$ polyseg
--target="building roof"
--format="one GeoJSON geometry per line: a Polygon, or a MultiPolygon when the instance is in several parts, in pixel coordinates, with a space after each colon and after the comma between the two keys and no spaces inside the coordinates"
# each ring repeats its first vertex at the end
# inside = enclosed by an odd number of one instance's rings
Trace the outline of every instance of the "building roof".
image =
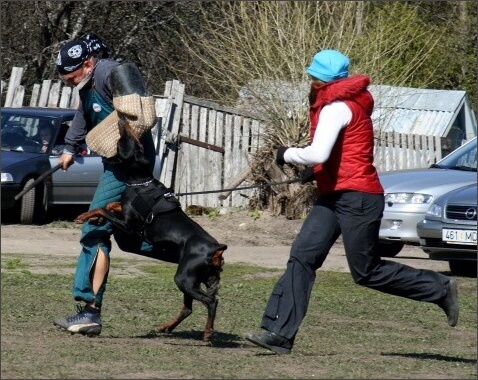
{"type": "Polygon", "coordinates": [[[372,118],[375,128],[385,132],[395,131],[401,133],[440,136],[446,136],[454,124],[464,122],[467,137],[476,136],[476,120],[465,91],[453,90],[424,89],[383,85],[370,85],[369,89],[376,101],[372,118]],[[461,110],[463,112],[458,122],[456,120],[461,110]]]}
{"type": "MultiPolygon", "coordinates": [[[[456,127],[465,133],[464,139],[469,139],[477,135],[477,124],[476,119],[465,91],[457,90],[449,90],[427,89],[381,85],[370,85],[369,89],[375,99],[375,104],[372,118],[375,130],[408,134],[427,135],[444,137],[448,135],[452,127],[456,127]]],[[[247,87],[243,87],[239,92],[240,99],[247,104],[254,104],[260,111],[261,106],[254,101],[253,93],[262,93],[262,100],[279,97],[288,111],[294,111],[307,105],[307,97],[310,85],[307,81],[299,85],[295,85],[289,82],[263,82],[256,80],[250,82],[247,87]]]]}

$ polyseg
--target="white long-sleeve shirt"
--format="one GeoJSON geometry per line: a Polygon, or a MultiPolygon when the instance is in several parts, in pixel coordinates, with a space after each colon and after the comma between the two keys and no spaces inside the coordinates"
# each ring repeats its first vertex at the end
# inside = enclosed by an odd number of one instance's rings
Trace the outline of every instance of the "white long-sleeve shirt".
{"type": "Polygon", "coordinates": [[[300,164],[310,166],[323,163],[327,161],[329,157],[341,130],[347,126],[352,121],[352,112],[345,102],[341,101],[335,101],[323,107],[319,115],[317,127],[311,145],[303,148],[297,148],[291,147],[286,150],[284,154],[284,162],[292,164],[300,164]]]}

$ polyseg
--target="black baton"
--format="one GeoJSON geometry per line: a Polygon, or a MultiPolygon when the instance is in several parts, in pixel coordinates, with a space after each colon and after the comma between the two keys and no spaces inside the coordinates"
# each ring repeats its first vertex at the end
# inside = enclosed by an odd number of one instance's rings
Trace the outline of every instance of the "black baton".
{"type": "Polygon", "coordinates": [[[61,168],[62,168],[62,163],[58,164],[41,175],[33,182],[27,187],[17,194],[14,199],[17,200],[24,196],[24,195],[38,184],[43,181],[46,177],[52,174],[61,168]]]}

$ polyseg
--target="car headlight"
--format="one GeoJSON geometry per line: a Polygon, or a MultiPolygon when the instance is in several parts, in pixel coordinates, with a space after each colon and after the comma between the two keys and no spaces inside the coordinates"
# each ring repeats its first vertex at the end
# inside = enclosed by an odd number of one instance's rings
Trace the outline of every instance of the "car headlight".
{"type": "Polygon", "coordinates": [[[2,172],[1,175],[1,183],[9,182],[13,182],[13,177],[10,173],[6,173],[2,172]]]}
{"type": "Polygon", "coordinates": [[[436,204],[432,204],[426,213],[427,216],[435,217],[437,218],[441,218],[442,214],[442,208],[440,205],[436,204]]]}
{"type": "Polygon", "coordinates": [[[428,194],[414,193],[386,193],[385,196],[385,202],[389,203],[412,204],[428,204],[432,202],[433,196],[428,194]]]}

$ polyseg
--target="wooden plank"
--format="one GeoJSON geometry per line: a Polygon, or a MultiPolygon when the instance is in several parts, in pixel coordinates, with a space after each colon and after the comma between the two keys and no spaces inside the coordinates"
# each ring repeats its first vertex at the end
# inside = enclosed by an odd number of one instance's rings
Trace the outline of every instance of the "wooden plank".
{"type": "MultiPolygon", "coordinates": [[[[173,80],[171,91],[171,95],[173,100],[173,104],[172,111],[170,115],[170,128],[168,125],[168,130],[170,130],[173,135],[177,136],[180,131],[180,122],[181,118],[182,106],[185,85],[176,80],[173,80]]],[[[175,163],[176,147],[173,143],[168,146],[169,152],[164,163],[165,176],[163,183],[167,186],[171,186],[175,179],[173,179],[175,167],[175,163]]]]}
{"type": "Polygon", "coordinates": [[[13,106],[11,107],[22,107],[25,93],[25,87],[22,85],[18,85],[15,89],[14,97],[11,105],[13,106]]]}
{"type": "MultiPolygon", "coordinates": [[[[206,188],[207,184],[208,168],[208,154],[207,150],[201,147],[198,147],[198,162],[197,166],[198,178],[199,181],[196,184],[196,191],[201,191],[210,190],[210,188],[206,188]]],[[[207,136],[208,120],[208,109],[204,107],[200,107],[199,112],[198,140],[202,141],[206,141],[207,136]]],[[[197,205],[206,206],[208,195],[206,194],[197,194],[197,205]]]]}
{"type": "MultiPolygon", "coordinates": [[[[224,142],[224,113],[215,110],[215,128],[216,132],[215,139],[217,145],[225,147],[224,142]]],[[[225,163],[225,155],[226,151],[224,148],[224,153],[220,155],[216,155],[216,159],[217,163],[216,165],[217,169],[217,175],[216,184],[218,189],[223,187],[224,182],[223,182],[225,163]]],[[[214,205],[221,206],[225,205],[223,201],[219,199],[214,201],[214,205]]]]}
{"type": "MultiPolygon", "coordinates": [[[[233,115],[227,113],[224,118],[224,147],[225,151],[224,158],[224,182],[227,183],[233,180],[236,174],[234,173],[235,169],[233,159],[233,151],[232,147],[233,141],[233,115]]],[[[231,197],[227,198],[223,204],[227,207],[232,207],[232,202],[231,197]]]]}
{"type": "Polygon", "coordinates": [[[439,136],[435,136],[435,163],[441,160],[442,158],[441,139],[441,137],[439,136]]]}
{"type": "Polygon", "coordinates": [[[39,101],[38,104],[39,107],[46,107],[48,99],[50,89],[52,80],[44,80],[42,84],[39,101]]]}
{"type": "Polygon", "coordinates": [[[406,134],[403,134],[402,137],[403,144],[406,146],[406,156],[405,154],[406,160],[406,165],[402,168],[408,168],[406,169],[413,167],[413,139],[410,138],[410,135],[406,134]]]}
{"type": "Polygon", "coordinates": [[[57,107],[59,102],[61,87],[61,80],[57,82],[52,84],[50,90],[48,98],[47,105],[49,107],[57,107]]]}
{"type": "Polygon", "coordinates": [[[251,133],[252,133],[251,153],[256,153],[262,146],[264,142],[263,140],[264,132],[264,126],[260,121],[256,119],[252,119],[251,133]]]}
{"type": "Polygon", "coordinates": [[[14,98],[17,91],[17,87],[20,86],[21,81],[23,73],[23,67],[12,67],[12,70],[8,85],[7,92],[5,100],[4,107],[12,107],[13,101],[14,103],[14,98]]]}
{"type": "MultiPolygon", "coordinates": [[[[195,146],[190,146],[190,157],[189,164],[191,169],[190,176],[190,182],[189,192],[197,192],[197,185],[199,182],[199,176],[198,167],[200,164],[197,158],[199,153],[199,147],[195,146]]],[[[199,106],[193,105],[191,108],[190,136],[190,137],[194,139],[198,139],[199,130],[199,106]]],[[[190,205],[198,205],[198,194],[192,194],[190,198],[190,205]]]]}
{"type": "Polygon", "coordinates": [[[407,152],[408,154],[408,146],[406,138],[406,136],[407,135],[399,133],[398,136],[400,146],[399,161],[398,169],[408,168],[407,152]]]}
{"type": "Polygon", "coordinates": [[[38,103],[40,88],[41,86],[38,84],[34,84],[30,100],[30,104],[28,104],[32,107],[36,107],[38,103]]]}
{"type": "Polygon", "coordinates": [[[63,86],[61,90],[61,95],[59,103],[59,107],[64,108],[69,108],[70,102],[70,100],[72,93],[71,87],[67,86],[63,86]]]}
{"type": "Polygon", "coordinates": [[[398,170],[400,167],[400,155],[401,151],[400,142],[400,135],[398,132],[394,132],[393,135],[393,141],[392,143],[394,147],[393,152],[394,150],[393,166],[394,170],[398,170]]]}
{"type": "MultiPolygon", "coordinates": [[[[166,108],[162,109],[164,119],[161,120],[161,130],[163,134],[167,133],[172,136],[172,121],[173,119],[172,114],[175,112],[176,106],[173,101],[172,90],[173,81],[167,81],[165,84],[164,96],[171,99],[171,106],[168,113],[168,111],[166,108]]],[[[170,186],[170,179],[166,178],[168,173],[166,169],[170,154],[171,150],[170,144],[163,139],[160,143],[161,156],[160,169],[160,176],[159,181],[168,186],[170,186]]]]}
{"type": "Polygon", "coordinates": [[[386,166],[385,170],[390,171],[388,170],[393,170],[393,132],[387,132],[385,133],[386,149],[387,147],[386,154],[386,166]]]}
{"type": "MultiPolygon", "coordinates": [[[[234,171],[233,175],[236,176],[238,170],[240,170],[245,166],[245,162],[243,162],[243,156],[241,151],[242,149],[241,145],[242,141],[241,139],[242,129],[242,116],[238,115],[234,115],[233,128],[233,134],[232,157],[234,167],[234,171]]],[[[235,191],[230,198],[232,203],[231,206],[236,207],[240,206],[243,202],[243,199],[238,191],[235,191]]]]}
{"type": "Polygon", "coordinates": [[[421,166],[421,144],[420,135],[414,135],[414,156],[415,154],[414,167],[416,168],[420,168],[421,166]]]}
{"type": "MultiPolygon", "coordinates": [[[[229,182],[223,186],[226,189],[233,189],[239,186],[248,177],[251,172],[251,168],[248,164],[238,175],[229,182]]],[[[220,200],[224,200],[231,195],[232,191],[232,190],[220,193],[218,197],[220,200]]]]}
{"type": "Polygon", "coordinates": [[[423,135],[421,135],[422,153],[422,161],[421,163],[422,167],[426,167],[428,166],[429,156],[428,158],[429,153],[428,148],[428,141],[427,136],[423,135]]]}
{"type": "MultiPolygon", "coordinates": [[[[182,144],[179,151],[180,153],[178,165],[181,169],[180,175],[177,176],[176,181],[179,184],[177,192],[188,193],[192,187],[191,181],[192,173],[191,173],[197,163],[195,163],[191,153],[192,146],[186,144],[182,144]]],[[[182,126],[181,135],[188,136],[190,135],[191,125],[191,104],[183,104],[182,121],[182,126]]],[[[180,198],[181,204],[184,210],[191,203],[191,195],[185,195],[180,198]]]]}
{"type": "MultiPolygon", "coordinates": [[[[241,141],[242,139],[241,149],[242,159],[241,159],[243,167],[250,167],[251,163],[252,155],[251,157],[250,153],[252,149],[251,147],[252,137],[252,127],[250,118],[244,117],[242,124],[242,134],[241,141]]],[[[252,197],[256,190],[254,189],[249,189],[245,190],[241,190],[241,194],[245,195],[248,197],[252,197]]],[[[244,182],[244,186],[250,185],[246,182],[244,182]]],[[[244,180],[248,179],[246,177],[244,180]]]]}
{"type": "Polygon", "coordinates": [[[166,157],[168,153],[168,150],[166,145],[165,134],[170,132],[167,129],[167,124],[170,116],[172,104],[172,100],[171,96],[164,98],[156,99],[155,104],[155,108],[156,112],[157,122],[153,130],[153,135],[156,151],[160,160],[158,164],[160,168],[158,176],[158,180],[164,183],[164,178],[165,174],[164,167],[164,162],[166,157]]]}
{"type": "MultiPolygon", "coordinates": [[[[208,153],[209,158],[208,163],[208,186],[210,190],[222,189],[221,183],[222,173],[220,162],[225,149],[221,146],[222,151],[214,150],[208,153]]],[[[208,124],[207,143],[214,146],[219,146],[217,139],[217,111],[213,109],[208,109],[208,124]]],[[[220,205],[217,194],[211,193],[207,197],[206,207],[216,207],[220,205]]]]}
{"type": "Polygon", "coordinates": [[[152,130],[153,136],[155,139],[155,146],[158,151],[162,152],[162,149],[160,149],[162,143],[164,143],[165,137],[162,132],[163,128],[167,128],[166,124],[170,114],[171,110],[172,101],[172,97],[170,96],[164,98],[156,99],[155,104],[156,116],[158,120],[156,124],[152,130]],[[162,138],[162,142],[159,140],[162,138]]]}
{"type": "Polygon", "coordinates": [[[75,86],[72,90],[70,102],[70,108],[77,109],[79,105],[79,93],[77,88],[75,86]]]}

